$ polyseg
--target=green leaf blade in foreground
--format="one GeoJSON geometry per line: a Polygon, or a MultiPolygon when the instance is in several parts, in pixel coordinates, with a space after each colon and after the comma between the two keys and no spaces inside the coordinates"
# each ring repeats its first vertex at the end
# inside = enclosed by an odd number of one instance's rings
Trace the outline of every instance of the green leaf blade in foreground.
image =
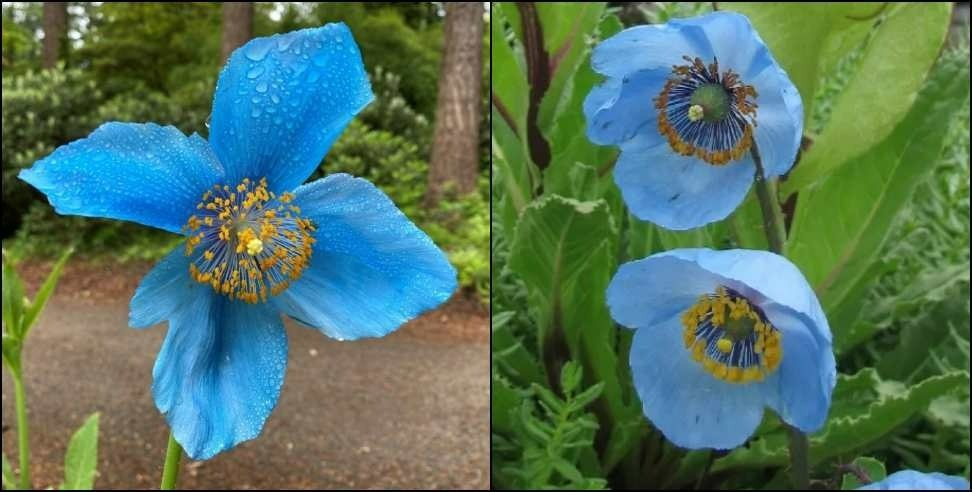
{"type": "MultiPolygon", "coordinates": [[[[916,186],[927,174],[941,153],[947,131],[961,105],[969,104],[969,65],[939,64],[933,72],[908,115],[883,142],[850,162],[817,186],[800,193],[788,243],[788,256],[799,266],[815,289],[828,313],[846,299],[860,277],[865,274],[879,252],[897,212],[909,201],[916,186]]],[[[834,326],[834,338],[839,340],[844,334],[839,326],[834,326]]]]}
{"type": "Polygon", "coordinates": [[[24,291],[22,282],[13,267],[4,257],[2,268],[2,312],[3,322],[6,327],[7,332],[13,337],[17,339],[22,339],[22,321],[24,302],[24,291]]]}
{"type": "MultiPolygon", "coordinates": [[[[887,15],[876,29],[874,36],[864,49],[862,57],[850,79],[835,101],[827,124],[784,184],[783,197],[827,175],[887,137],[906,114],[942,47],[951,18],[951,3],[912,3],[890,6],[887,15]]],[[[802,94],[805,101],[814,94],[802,94]]]]}
{"type": "Polygon", "coordinates": [[[73,252],[73,248],[69,248],[62,255],[54,265],[44,282],[38,290],[31,305],[26,310],[23,316],[23,337],[25,338],[39,315],[56,286],[62,272],[63,267],[73,252]]]}
{"type": "Polygon", "coordinates": [[[15,490],[17,487],[17,479],[9,462],[5,454],[1,454],[0,458],[2,458],[2,485],[4,490],[15,490]]]}
{"type": "Polygon", "coordinates": [[[848,465],[854,467],[866,476],[867,481],[862,481],[860,477],[854,473],[844,473],[841,486],[841,490],[855,490],[864,485],[882,480],[886,477],[886,470],[884,464],[879,460],[869,457],[859,457],[848,465]]]}
{"type": "Polygon", "coordinates": [[[74,434],[70,441],[65,458],[65,480],[59,489],[64,490],[91,490],[95,479],[97,464],[98,439],[99,427],[99,414],[94,412],[74,434]]]}

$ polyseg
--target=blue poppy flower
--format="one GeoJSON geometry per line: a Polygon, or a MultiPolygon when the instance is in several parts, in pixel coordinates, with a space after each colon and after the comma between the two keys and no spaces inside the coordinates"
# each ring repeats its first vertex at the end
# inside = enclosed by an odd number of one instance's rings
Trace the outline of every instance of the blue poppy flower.
{"type": "Polygon", "coordinates": [[[859,488],[856,490],[970,490],[970,482],[963,477],[947,475],[935,472],[931,473],[923,473],[911,470],[903,470],[891,474],[883,480],[859,488]]]}
{"type": "Polygon", "coordinates": [[[252,40],[234,52],[220,75],[214,97],[209,140],[155,124],[106,123],[84,139],[62,146],[19,176],[46,194],[57,213],[127,220],[185,235],[186,240],[144,277],[131,302],[130,325],[140,329],[168,320],[169,328],[153,369],[153,397],[188,456],[204,460],[258,435],[278,399],[286,367],[288,346],[280,312],[339,340],[384,336],[419,314],[440,305],[456,288],[456,273],[442,252],[373,184],[341,173],[302,185],[352,118],[374,98],[355,39],[344,24],[329,25],[252,40]]]}
{"type": "Polygon", "coordinates": [[[785,174],[794,162],[802,136],[803,108],[799,93],[745,17],[738,13],[717,12],[699,17],[673,20],[665,24],[632,27],[596,45],[591,56],[592,68],[608,78],[589,93],[584,103],[588,138],[596,144],[620,146],[620,155],[613,174],[630,211],[637,217],[672,230],[692,229],[725,218],[742,202],[754,178],[755,167],[751,151],[758,149],[767,177],[785,174]]]}
{"type": "Polygon", "coordinates": [[[673,443],[684,448],[731,449],[744,443],[760,423],[765,405],[774,410],[784,421],[806,433],[816,431],[825,423],[836,378],[831,332],[817,298],[800,271],[784,257],[766,251],[742,250],[676,249],[622,265],[609,284],[606,296],[612,318],[622,325],[635,330],[629,360],[635,386],[647,418],[673,443]]]}

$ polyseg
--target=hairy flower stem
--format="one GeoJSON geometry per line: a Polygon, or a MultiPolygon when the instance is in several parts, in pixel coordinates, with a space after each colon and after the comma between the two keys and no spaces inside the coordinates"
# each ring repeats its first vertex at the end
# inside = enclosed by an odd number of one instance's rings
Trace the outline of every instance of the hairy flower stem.
{"type": "MultiPolygon", "coordinates": [[[[756,168],[755,185],[763,217],[764,229],[771,251],[780,255],[784,254],[786,234],[782,211],[777,196],[777,186],[776,180],[770,180],[766,176],[755,141],[751,151],[756,168]]],[[[809,486],[809,480],[808,451],[809,445],[807,436],[798,429],[784,422],[789,438],[789,450],[793,485],[795,490],[807,490],[809,486]]]]}
{"type": "Polygon", "coordinates": [[[777,195],[777,182],[766,177],[758,149],[754,141],[751,152],[756,167],[755,186],[763,217],[764,230],[770,247],[770,251],[782,255],[784,254],[786,235],[783,216],[777,195]]]}
{"type": "Polygon", "coordinates": [[[163,473],[162,481],[160,490],[174,490],[178,476],[182,450],[171,431],[170,431],[163,473]]]}
{"type": "Polygon", "coordinates": [[[25,402],[25,393],[21,375],[17,372],[11,371],[15,392],[15,400],[17,427],[19,446],[19,465],[20,469],[19,484],[21,490],[28,490],[32,489],[31,482],[29,440],[29,436],[25,402]]]}

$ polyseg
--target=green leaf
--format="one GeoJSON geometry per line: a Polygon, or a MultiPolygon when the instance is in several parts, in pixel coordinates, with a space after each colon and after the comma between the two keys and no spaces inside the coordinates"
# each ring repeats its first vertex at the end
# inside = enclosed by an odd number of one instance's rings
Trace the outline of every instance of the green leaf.
{"type": "MultiPolygon", "coordinates": [[[[855,287],[858,279],[866,273],[880,251],[895,216],[909,200],[915,188],[941,153],[945,134],[959,107],[968,104],[969,92],[968,65],[941,64],[935,69],[908,115],[889,137],[866,153],[854,159],[816,187],[800,192],[788,244],[788,255],[801,269],[815,289],[827,312],[839,305],[855,287]]],[[[834,325],[835,340],[845,336],[846,329],[834,325]]]]}
{"type": "Polygon", "coordinates": [[[2,457],[2,485],[5,490],[17,490],[17,478],[5,454],[1,454],[0,457],[2,457]]]}
{"type": "Polygon", "coordinates": [[[491,138],[493,178],[492,184],[494,195],[498,199],[493,202],[497,206],[503,228],[508,238],[512,236],[515,225],[521,211],[533,199],[533,176],[538,173],[523,145],[494,106],[492,112],[491,138]]]}
{"type": "Polygon", "coordinates": [[[492,335],[491,339],[492,355],[495,366],[501,369],[503,375],[509,378],[515,383],[526,386],[530,383],[540,383],[544,381],[540,365],[532,353],[525,348],[522,343],[507,327],[512,312],[495,313],[491,325],[492,335]]]}
{"type": "MultiPolygon", "coordinates": [[[[880,439],[917,414],[926,410],[933,400],[958,388],[969,386],[969,372],[957,371],[928,378],[918,383],[907,387],[895,381],[882,381],[874,369],[867,368],[852,376],[839,375],[828,419],[824,428],[810,437],[810,462],[813,467],[826,460],[864,448],[880,439]]],[[[713,467],[714,472],[740,467],[755,468],[786,465],[788,461],[787,441],[786,432],[772,432],[753,440],[747,448],[739,448],[724,458],[717,460],[713,467]]]]}
{"type": "Polygon", "coordinates": [[[834,102],[829,121],[784,185],[784,196],[798,190],[837,169],[850,159],[862,153],[887,137],[907,112],[928,71],[934,63],[941,49],[951,18],[951,3],[909,3],[892,7],[866,47],[857,69],[834,102]]]}
{"type": "Polygon", "coordinates": [[[863,483],[855,473],[844,473],[842,481],[841,490],[855,490],[862,486],[885,479],[887,474],[884,464],[880,461],[874,458],[868,457],[859,457],[847,466],[854,467],[866,476],[867,480],[863,483]]]}
{"type": "Polygon", "coordinates": [[[540,346],[552,351],[549,340],[562,340],[568,353],[541,353],[544,359],[576,360],[582,364],[586,386],[604,382],[604,390],[592,407],[603,429],[610,433],[616,424],[624,421],[639,413],[637,406],[630,403],[630,379],[622,379],[620,371],[624,365],[616,352],[617,330],[607,310],[605,299],[605,291],[616,264],[618,233],[605,200],[582,202],[555,195],[546,195],[524,209],[512,243],[507,266],[525,282],[536,317],[540,346]]]}
{"type": "MultiPolygon", "coordinates": [[[[492,100],[494,107],[501,107],[503,113],[509,116],[512,121],[510,125],[519,138],[523,140],[526,122],[526,114],[528,106],[529,88],[524,70],[518,62],[511,45],[507,40],[505,29],[505,14],[510,11],[515,12],[517,8],[512,4],[505,4],[505,8],[495,8],[491,13],[491,68],[492,100]]],[[[518,20],[515,25],[519,25],[518,20]]]]}
{"type": "Polygon", "coordinates": [[[490,399],[491,423],[493,432],[511,433],[514,429],[514,424],[512,420],[515,418],[515,411],[521,407],[523,398],[521,394],[516,390],[503,378],[493,372],[490,399]]]}
{"type": "Polygon", "coordinates": [[[740,12],[747,16],[778,62],[785,70],[799,91],[803,101],[805,118],[809,118],[812,113],[813,97],[822,74],[832,69],[843,55],[863,41],[875,21],[874,14],[882,9],[881,5],[869,3],[794,4],[778,3],[719,3],[720,8],[740,12]]]}
{"type": "Polygon", "coordinates": [[[4,257],[2,268],[2,309],[2,318],[6,328],[6,333],[20,340],[23,336],[22,323],[22,315],[24,303],[24,291],[22,282],[13,267],[4,257]]]}
{"type": "Polygon", "coordinates": [[[69,247],[58,260],[37,292],[31,305],[27,308],[23,318],[23,338],[26,339],[27,335],[40,313],[43,309],[48,299],[55,289],[64,265],[73,252],[73,247],[69,247]]]}
{"type": "Polygon", "coordinates": [[[99,414],[94,412],[74,434],[69,443],[65,459],[65,480],[59,489],[64,490],[88,490],[92,489],[96,473],[98,440],[99,414]]]}
{"type": "Polygon", "coordinates": [[[2,333],[2,360],[12,372],[19,375],[20,373],[22,344],[22,340],[6,333],[2,333]]]}

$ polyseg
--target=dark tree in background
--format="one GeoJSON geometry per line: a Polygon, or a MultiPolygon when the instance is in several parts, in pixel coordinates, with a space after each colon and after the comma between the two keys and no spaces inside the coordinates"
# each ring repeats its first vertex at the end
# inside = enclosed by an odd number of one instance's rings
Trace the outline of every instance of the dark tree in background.
{"type": "Polygon", "coordinates": [[[475,190],[479,159],[478,151],[481,97],[482,46],[484,18],[484,8],[481,2],[445,3],[444,51],[439,78],[434,137],[429,165],[428,186],[425,197],[426,205],[435,205],[451,185],[453,191],[462,194],[475,190]]]}
{"type": "Polygon", "coordinates": [[[222,5],[223,20],[222,53],[222,59],[226,60],[234,50],[248,41],[253,37],[253,20],[254,6],[252,2],[227,2],[222,5]]]}
{"type": "Polygon", "coordinates": [[[43,68],[53,68],[56,64],[62,48],[66,40],[67,24],[67,3],[63,2],[43,2],[43,17],[42,26],[44,34],[42,57],[42,64],[43,68]]]}

